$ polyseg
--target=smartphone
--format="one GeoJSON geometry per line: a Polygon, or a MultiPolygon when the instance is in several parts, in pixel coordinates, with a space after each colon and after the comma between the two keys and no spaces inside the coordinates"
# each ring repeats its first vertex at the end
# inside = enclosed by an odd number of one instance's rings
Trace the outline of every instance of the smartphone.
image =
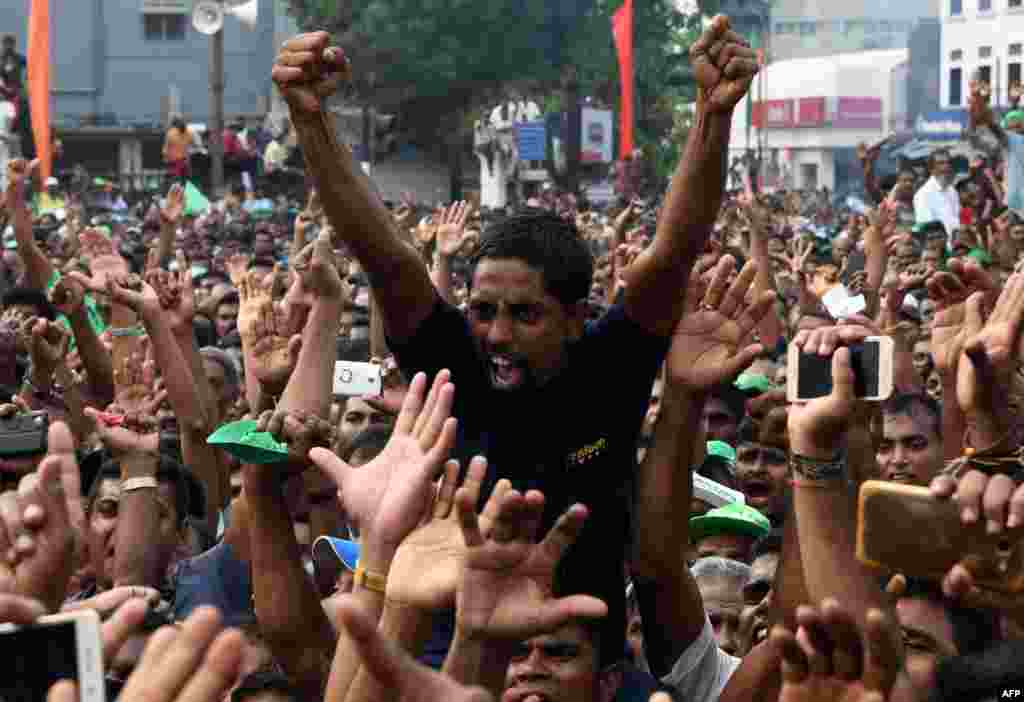
{"type": "Polygon", "coordinates": [[[935,499],[928,488],[884,481],[867,481],[861,485],[859,497],[856,554],[859,560],[870,567],[894,571],[910,576],[940,581],[953,565],[965,560],[972,562],[971,569],[978,587],[1005,593],[1019,593],[1024,591],[1024,542],[1017,533],[987,534],[984,519],[973,525],[963,525],[956,501],[935,499]]]}
{"type": "Polygon", "coordinates": [[[0,625],[0,660],[4,661],[5,673],[0,679],[0,698],[6,702],[35,702],[45,700],[50,687],[61,679],[69,679],[77,682],[80,702],[105,702],[105,691],[100,618],[93,609],[43,617],[29,627],[19,627],[9,624],[0,625]]]}
{"type": "Polygon", "coordinates": [[[25,456],[45,453],[47,446],[47,437],[49,421],[48,413],[44,411],[19,413],[12,416],[0,419],[0,456],[8,457],[25,456]]]}
{"type": "Polygon", "coordinates": [[[382,388],[382,370],[380,365],[372,363],[340,361],[335,363],[333,386],[333,392],[335,396],[377,396],[381,394],[382,388]]]}
{"type": "MultiPolygon", "coordinates": [[[[868,401],[885,401],[893,392],[893,371],[894,345],[891,337],[867,337],[863,343],[850,345],[852,366],[855,374],[855,391],[858,398],[868,401]]],[[[796,345],[790,344],[788,349],[787,368],[787,397],[789,402],[804,402],[829,395],[832,390],[831,357],[802,353],[796,345]]]]}

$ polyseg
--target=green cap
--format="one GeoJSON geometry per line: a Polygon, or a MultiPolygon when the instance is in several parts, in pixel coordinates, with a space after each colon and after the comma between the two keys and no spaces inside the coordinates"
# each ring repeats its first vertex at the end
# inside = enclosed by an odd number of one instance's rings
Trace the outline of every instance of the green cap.
{"type": "Polygon", "coordinates": [[[945,231],[945,225],[939,220],[927,221],[929,222],[918,223],[913,226],[911,230],[913,234],[920,234],[937,230],[945,231]]]}
{"type": "Polygon", "coordinates": [[[732,503],[712,510],[703,515],[689,520],[691,536],[695,542],[706,537],[724,533],[730,533],[746,535],[756,539],[768,534],[771,529],[771,525],[767,517],[757,510],[750,506],[732,503]]]}
{"type": "Polygon", "coordinates": [[[256,431],[256,422],[252,420],[240,420],[220,427],[206,439],[208,444],[219,446],[228,453],[245,463],[256,464],[268,464],[282,462],[288,458],[288,448],[280,443],[270,433],[256,431]]]}
{"type": "Polygon", "coordinates": [[[975,248],[968,251],[967,257],[972,258],[984,267],[992,264],[992,259],[988,252],[980,248],[975,248]]]}
{"type": "Polygon", "coordinates": [[[1024,121],[1024,111],[1020,110],[1013,110],[1005,115],[1002,121],[1002,125],[1005,129],[1011,122],[1018,121],[1024,121]]]}
{"type": "Polygon", "coordinates": [[[724,460],[733,466],[736,461],[736,451],[732,446],[725,442],[717,440],[707,441],[706,448],[706,457],[716,457],[724,460]]]}
{"type": "Polygon", "coordinates": [[[769,379],[763,374],[745,373],[739,376],[734,384],[735,387],[747,394],[759,394],[767,392],[773,389],[773,385],[769,379]]]}

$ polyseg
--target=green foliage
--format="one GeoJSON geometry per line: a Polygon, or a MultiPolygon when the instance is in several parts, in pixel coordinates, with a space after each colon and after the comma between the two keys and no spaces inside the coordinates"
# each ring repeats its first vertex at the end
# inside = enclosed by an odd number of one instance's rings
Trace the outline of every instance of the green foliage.
{"type": "MultiPolygon", "coordinates": [[[[529,83],[540,103],[557,93],[563,62],[575,64],[582,94],[617,108],[619,99],[619,71],[611,30],[611,16],[623,0],[363,0],[282,0],[303,30],[328,29],[353,60],[360,94],[393,95],[407,110],[413,104],[417,119],[436,119],[438,125],[452,124],[451,115],[463,115],[453,123],[462,124],[466,115],[499,99],[508,83],[529,83]],[[371,91],[366,77],[373,74],[371,91]]],[[[634,43],[637,128],[655,144],[671,131],[674,103],[691,91],[685,73],[687,41],[700,20],[687,19],[676,10],[674,0],[634,0],[634,43]]]]}

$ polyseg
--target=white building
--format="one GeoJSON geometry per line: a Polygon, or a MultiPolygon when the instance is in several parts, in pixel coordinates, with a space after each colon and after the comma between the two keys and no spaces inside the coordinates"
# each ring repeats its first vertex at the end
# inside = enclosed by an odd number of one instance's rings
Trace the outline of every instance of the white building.
{"type": "Polygon", "coordinates": [[[970,80],[975,72],[992,86],[994,105],[1006,106],[1010,84],[1022,83],[1022,65],[1024,58],[1024,0],[942,0],[941,15],[942,22],[941,37],[942,52],[941,89],[941,104],[944,109],[966,108],[970,80]]]}
{"type": "Polygon", "coordinates": [[[740,156],[749,149],[763,152],[766,170],[762,171],[764,187],[809,188],[834,188],[846,179],[855,148],[860,142],[874,143],[890,133],[907,128],[906,89],[908,65],[908,50],[897,49],[859,52],[776,62],[762,68],[749,93],[734,111],[730,147],[733,156],[740,156]]]}

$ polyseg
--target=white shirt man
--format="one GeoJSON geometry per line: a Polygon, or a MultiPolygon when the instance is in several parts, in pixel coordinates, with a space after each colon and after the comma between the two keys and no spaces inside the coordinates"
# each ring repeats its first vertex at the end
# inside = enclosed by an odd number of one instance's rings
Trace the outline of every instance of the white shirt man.
{"type": "Polygon", "coordinates": [[[14,131],[14,121],[17,113],[14,104],[5,100],[0,100],[0,188],[6,188],[6,171],[7,163],[11,156],[13,149],[14,131]]]}
{"type": "Polygon", "coordinates": [[[917,192],[914,197],[915,222],[919,224],[935,221],[941,221],[946,229],[947,236],[951,237],[960,226],[960,205],[959,196],[952,183],[950,158],[947,152],[935,151],[929,159],[929,170],[932,175],[917,192]]]}

